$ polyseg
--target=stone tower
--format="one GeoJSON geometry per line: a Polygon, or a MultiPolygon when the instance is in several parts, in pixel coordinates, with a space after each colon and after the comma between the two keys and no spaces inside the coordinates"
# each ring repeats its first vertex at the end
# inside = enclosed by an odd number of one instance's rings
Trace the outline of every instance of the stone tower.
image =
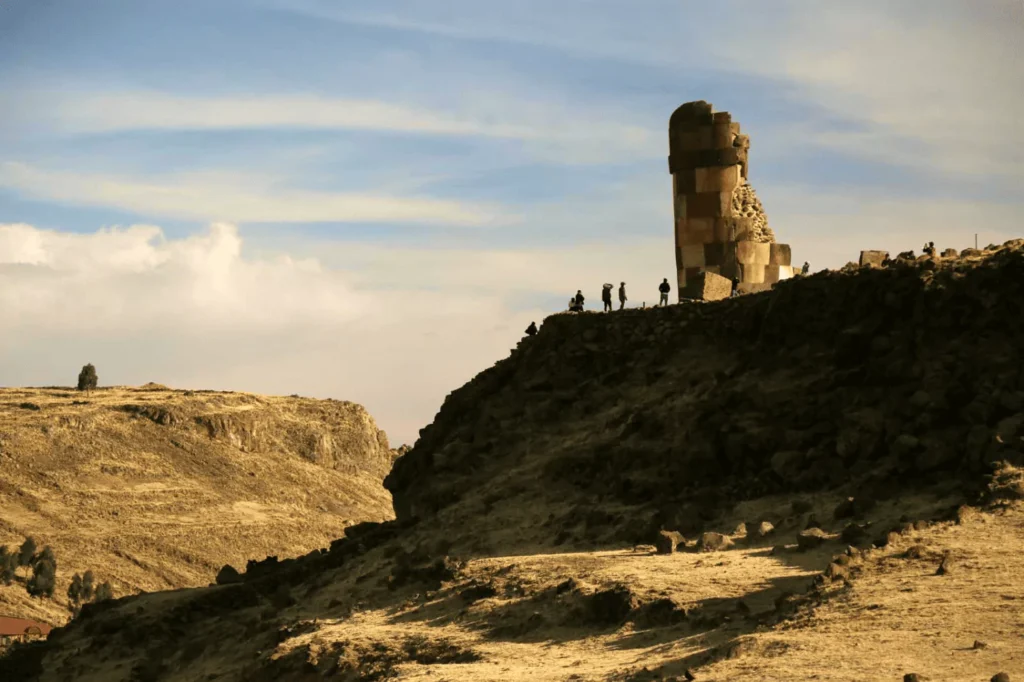
{"type": "Polygon", "coordinates": [[[669,124],[669,168],[673,181],[677,283],[678,296],[683,297],[687,281],[702,272],[712,272],[739,281],[739,290],[744,293],[769,289],[774,283],[793,276],[790,246],[776,243],[761,205],[748,181],[749,137],[740,134],[740,127],[727,112],[714,112],[712,106],[704,100],[683,104],[672,114],[669,124]]]}

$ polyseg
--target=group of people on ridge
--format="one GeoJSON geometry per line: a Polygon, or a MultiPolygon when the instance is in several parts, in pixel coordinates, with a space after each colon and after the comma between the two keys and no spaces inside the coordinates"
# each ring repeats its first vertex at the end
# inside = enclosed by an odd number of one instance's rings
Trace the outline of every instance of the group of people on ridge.
{"type": "MultiPolygon", "coordinates": [[[[657,287],[658,295],[658,306],[669,305],[669,294],[672,290],[672,285],[669,284],[669,278],[665,278],[657,287]]],[[[583,306],[585,299],[582,291],[578,289],[574,296],[569,299],[569,312],[583,312],[583,306]]],[[[611,291],[613,285],[606,284],[601,290],[601,301],[604,305],[604,312],[611,312],[611,291]]],[[[626,282],[621,282],[618,286],[618,309],[623,310],[626,306],[626,282]]],[[[525,333],[530,336],[537,334],[537,323],[529,323],[525,333]]],[[[732,295],[736,296],[739,292],[739,279],[732,278],[732,295]]],[[[800,274],[807,274],[812,267],[806,261],[800,270],[800,274]]],[[[930,246],[933,252],[935,248],[933,244],[925,246],[926,252],[930,246]]]]}
{"type": "MultiPolygon", "coordinates": [[[[568,308],[569,312],[583,312],[584,308],[585,298],[581,290],[577,290],[576,294],[570,298],[568,308]]],[[[602,291],[603,312],[613,311],[612,284],[604,284],[602,291]]],[[[668,306],[668,296],[672,288],[666,277],[658,288],[660,293],[659,306],[668,306]]],[[[623,310],[627,301],[626,282],[621,282],[618,290],[619,310],[623,310]]],[[[530,336],[535,335],[538,330],[535,322],[531,322],[525,333],[530,336]]]]}
{"type": "MultiPolygon", "coordinates": [[[[602,291],[603,312],[608,312],[613,311],[612,284],[604,284],[602,291]]],[[[579,289],[569,301],[568,311],[572,312],[582,312],[584,308],[585,298],[579,289]]],[[[668,295],[671,290],[671,287],[666,277],[659,286],[660,298],[659,305],[663,306],[668,304],[668,295]]],[[[623,310],[627,301],[626,286],[626,282],[621,282],[618,290],[619,310],[623,310]]]]}

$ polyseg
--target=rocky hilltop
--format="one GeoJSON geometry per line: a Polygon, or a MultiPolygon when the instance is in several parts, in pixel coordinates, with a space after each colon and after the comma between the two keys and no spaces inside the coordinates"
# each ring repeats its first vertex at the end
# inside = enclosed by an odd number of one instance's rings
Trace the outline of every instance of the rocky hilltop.
{"type": "Polygon", "coordinates": [[[535,512],[531,542],[645,540],[662,525],[688,533],[701,531],[709,520],[740,502],[769,495],[855,487],[860,495],[879,500],[934,484],[968,494],[979,485],[991,462],[1020,451],[1024,420],[1024,255],[1019,241],[997,250],[952,258],[901,259],[888,268],[856,268],[778,283],[772,292],[719,302],[605,314],[557,315],[547,319],[539,334],[448,398],[434,421],[386,479],[399,520],[473,518],[473,528],[506,528],[500,515],[535,512]],[[478,514],[483,499],[494,499],[486,514],[478,514]]]}
{"type": "Polygon", "coordinates": [[[328,550],[288,561],[265,561],[210,588],[131,597],[93,607],[42,643],[0,661],[0,670],[38,680],[574,680],[785,680],[1016,679],[1024,673],[1019,634],[1024,631],[1024,473],[1024,367],[1024,241],[949,257],[900,257],[885,267],[850,268],[782,282],[771,291],[713,303],[601,314],[555,315],[504,359],[449,396],[434,421],[384,480],[394,499],[396,520],[352,526],[328,550]]]}
{"type": "Polygon", "coordinates": [[[248,560],[274,555],[295,556],[326,545],[350,524],[392,517],[390,497],[380,484],[397,455],[365,409],[355,403],[207,391],[177,391],[151,385],[140,388],[105,388],[87,393],[58,389],[0,389],[0,542],[14,550],[28,536],[53,547],[58,561],[58,583],[53,599],[30,599],[21,583],[0,587],[0,615],[30,617],[60,625],[68,618],[65,595],[71,574],[91,569],[99,580],[110,581],[117,595],[209,584],[225,563],[243,570],[248,560]]]}

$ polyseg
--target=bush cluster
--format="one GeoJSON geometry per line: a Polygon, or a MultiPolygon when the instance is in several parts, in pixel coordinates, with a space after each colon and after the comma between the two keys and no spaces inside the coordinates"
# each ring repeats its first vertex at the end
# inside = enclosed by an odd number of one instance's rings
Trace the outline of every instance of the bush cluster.
{"type": "MultiPolygon", "coordinates": [[[[33,537],[28,537],[16,551],[12,552],[4,545],[0,545],[0,583],[10,585],[16,581],[23,580],[27,591],[31,596],[52,598],[56,586],[57,564],[56,557],[51,547],[45,546],[37,552],[37,544],[33,537]],[[18,574],[19,568],[25,568],[26,575],[22,579],[18,574]]],[[[97,585],[93,572],[89,570],[82,575],[74,574],[67,592],[71,610],[77,613],[84,603],[105,601],[114,597],[112,586],[106,581],[97,585]]]]}

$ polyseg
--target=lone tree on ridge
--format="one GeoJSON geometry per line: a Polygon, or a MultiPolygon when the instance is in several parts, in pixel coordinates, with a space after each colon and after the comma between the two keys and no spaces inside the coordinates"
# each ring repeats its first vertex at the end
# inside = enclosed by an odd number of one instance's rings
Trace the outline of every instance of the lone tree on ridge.
{"type": "Polygon", "coordinates": [[[90,363],[83,367],[79,375],[77,389],[80,391],[88,391],[96,389],[98,381],[97,373],[94,366],[90,363]]]}

